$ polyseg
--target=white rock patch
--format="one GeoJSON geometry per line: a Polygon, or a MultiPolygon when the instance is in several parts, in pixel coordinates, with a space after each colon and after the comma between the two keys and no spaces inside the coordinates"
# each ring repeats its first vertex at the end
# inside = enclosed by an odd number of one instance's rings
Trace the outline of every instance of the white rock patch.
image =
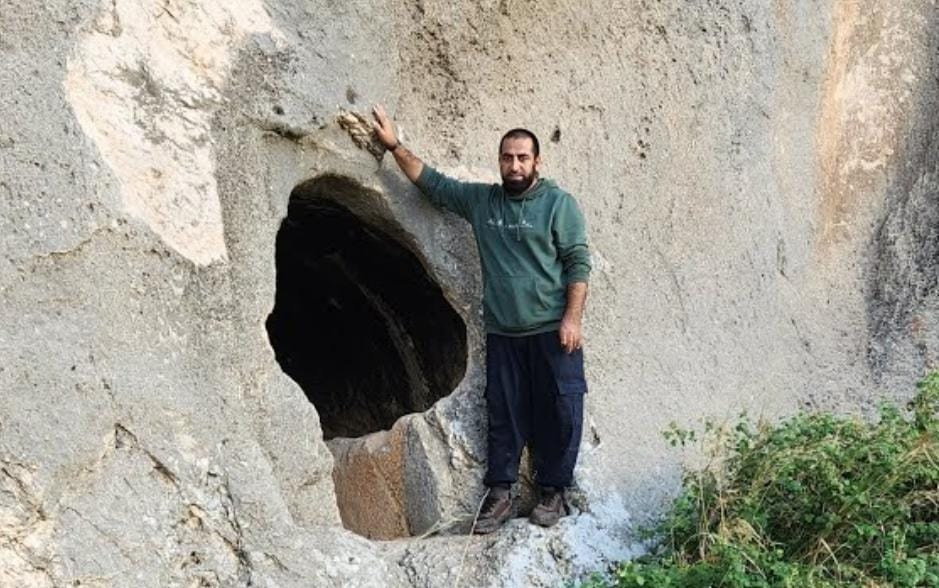
{"type": "Polygon", "coordinates": [[[152,3],[117,0],[105,10],[69,60],[64,89],[85,133],[90,137],[122,185],[122,199],[127,213],[145,222],[164,242],[193,262],[202,265],[227,258],[215,174],[215,153],[209,137],[211,117],[224,100],[221,91],[231,64],[232,55],[246,35],[260,32],[281,40],[260,0],[248,0],[234,4],[180,0],[152,3]]]}

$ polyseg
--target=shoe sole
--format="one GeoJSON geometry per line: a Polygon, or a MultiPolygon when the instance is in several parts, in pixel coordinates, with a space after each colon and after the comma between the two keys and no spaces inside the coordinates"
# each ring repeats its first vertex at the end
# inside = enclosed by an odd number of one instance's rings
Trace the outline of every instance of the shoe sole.
{"type": "Polygon", "coordinates": [[[541,527],[547,528],[555,526],[559,521],[560,517],[556,518],[552,520],[541,520],[531,517],[529,519],[530,523],[537,525],[541,527]]]}

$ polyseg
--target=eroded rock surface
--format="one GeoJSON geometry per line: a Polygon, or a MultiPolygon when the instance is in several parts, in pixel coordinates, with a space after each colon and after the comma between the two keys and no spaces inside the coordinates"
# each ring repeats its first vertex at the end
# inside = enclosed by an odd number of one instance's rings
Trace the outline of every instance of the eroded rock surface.
{"type": "MultiPolygon", "coordinates": [[[[171,0],[150,5],[123,0],[33,3],[3,0],[0,20],[0,584],[23,586],[469,586],[552,585],[638,552],[630,531],[659,508],[677,483],[679,465],[658,434],[667,423],[733,415],[742,409],[774,417],[805,406],[855,411],[903,394],[937,360],[939,180],[935,109],[939,8],[933,0],[634,2],[343,2],[171,0]],[[431,208],[362,132],[371,102],[384,102],[410,148],[438,168],[460,178],[496,181],[496,143],[504,129],[524,125],[541,135],[546,173],[576,196],[587,218],[593,261],[587,320],[588,412],[573,515],[549,531],[516,520],[495,537],[456,536],[479,503],[485,444],[480,287],[475,245],[461,220],[431,208]],[[264,325],[275,304],[277,235],[295,187],[322,177],[340,178],[375,197],[374,213],[394,225],[466,327],[465,375],[442,400],[371,438],[329,441],[305,392],[279,368],[264,325]],[[370,541],[343,527],[344,515],[380,532],[394,541],[370,541]]],[[[434,350],[433,332],[422,332],[421,345],[434,350]]]]}

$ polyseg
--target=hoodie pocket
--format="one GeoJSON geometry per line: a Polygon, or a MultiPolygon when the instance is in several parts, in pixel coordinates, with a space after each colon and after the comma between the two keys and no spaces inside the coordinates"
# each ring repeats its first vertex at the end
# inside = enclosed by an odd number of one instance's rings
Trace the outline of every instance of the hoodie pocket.
{"type": "Polygon", "coordinates": [[[546,307],[543,297],[538,291],[535,278],[530,276],[494,276],[486,281],[484,292],[485,306],[490,316],[496,325],[507,330],[522,330],[544,321],[546,307]]]}

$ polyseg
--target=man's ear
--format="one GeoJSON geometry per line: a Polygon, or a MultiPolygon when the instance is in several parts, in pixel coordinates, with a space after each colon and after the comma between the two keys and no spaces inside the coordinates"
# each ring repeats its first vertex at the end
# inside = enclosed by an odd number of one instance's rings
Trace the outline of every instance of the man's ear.
{"type": "Polygon", "coordinates": [[[542,163],[542,159],[540,155],[539,153],[539,155],[535,157],[534,165],[535,171],[539,171],[538,170],[542,163]]]}

